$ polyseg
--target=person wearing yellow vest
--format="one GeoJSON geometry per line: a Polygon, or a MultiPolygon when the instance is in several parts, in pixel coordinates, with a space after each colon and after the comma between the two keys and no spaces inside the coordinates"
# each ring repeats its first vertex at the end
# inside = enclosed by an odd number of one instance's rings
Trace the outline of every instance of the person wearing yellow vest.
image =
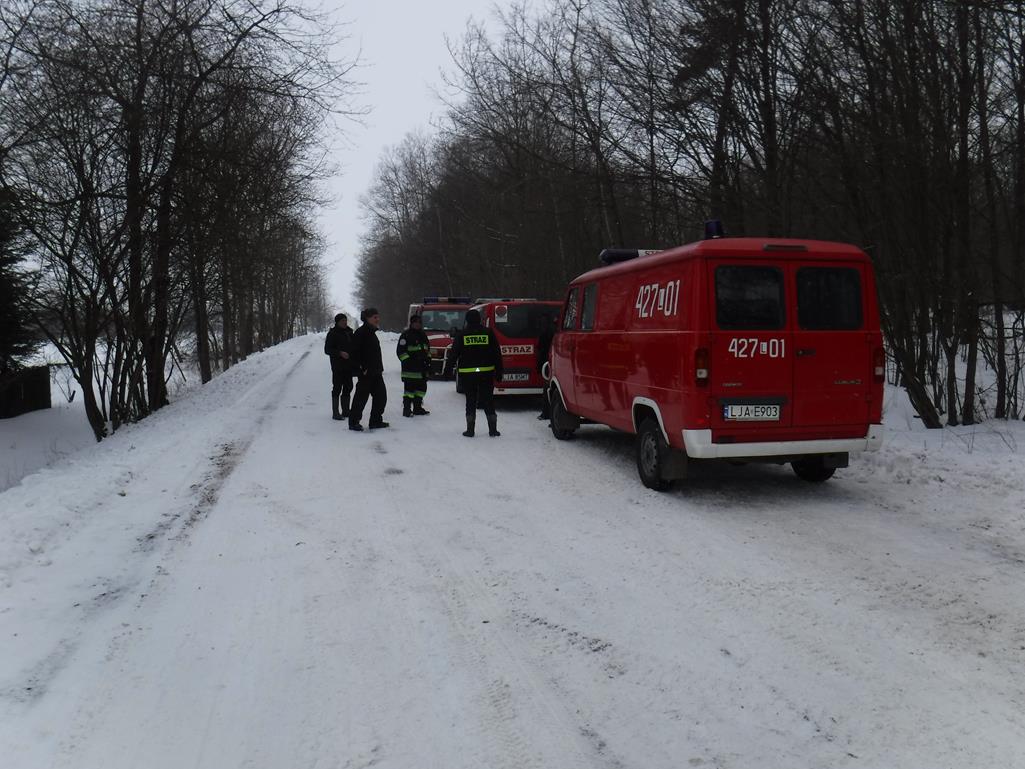
{"type": "Polygon", "coordinates": [[[427,385],[427,374],[430,368],[430,347],[428,337],[422,329],[421,316],[414,314],[409,318],[409,327],[399,336],[396,352],[401,364],[401,377],[404,385],[403,402],[403,416],[426,415],[431,413],[423,408],[423,400],[426,395],[427,385]]]}
{"type": "Polygon", "coordinates": [[[479,406],[484,411],[489,425],[489,436],[498,438],[497,417],[493,402],[494,383],[501,380],[503,374],[501,349],[493,330],[482,327],[480,311],[472,309],[466,312],[464,329],[455,333],[453,344],[449,354],[450,365],[455,368],[465,397],[467,430],[462,433],[467,437],[474,437],[476,411],[479,406]]]}

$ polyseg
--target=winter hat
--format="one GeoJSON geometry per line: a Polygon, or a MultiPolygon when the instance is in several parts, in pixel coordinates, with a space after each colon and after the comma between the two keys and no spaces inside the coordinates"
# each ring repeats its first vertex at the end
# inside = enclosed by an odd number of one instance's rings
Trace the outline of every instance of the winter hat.
{"type": "Polygon", "coordinates": [[[421,316],[419,314],[415,314],[411,316],[410,315],[409,322],[411,324],[415,322],[421,322],[422,320],[421,316]]]}
{"type": "Polygon", "coordinates": [[[341,320],[347,320],[347,315],[344,313],[339,313],[335,315],[334,319],[336,323],[341,320]]]}
{"type": "Polygon", "coordinates": [[[475,309],[469,309],[465,315],[465,325],[472,326],[480,325],[481,321],[481,315],[479,311],[475,309]]]}
{"type": "Polygon", "coordinates": [[[379,313],[376,307],[369,307],[364,309],[361,313],[361,321],[366,322],[369,317],[380,314],[379,313]]]}

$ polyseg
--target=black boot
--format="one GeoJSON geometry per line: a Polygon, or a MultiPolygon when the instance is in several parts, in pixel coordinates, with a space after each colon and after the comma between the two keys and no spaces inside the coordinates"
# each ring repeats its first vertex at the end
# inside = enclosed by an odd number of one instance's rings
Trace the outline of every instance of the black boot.
{"type": "Polygon", "coordinates": [[[412,417],[414,412],[412,410],[412,402],[408,399],[403,399],[403,406],[402,417],[412,417]]]}
{"type": "Polygon", "coordinates": [[[412,413],[419,416],[431,414],[429,411],[424,409],[422,403],[422,398],[413,398],[413,408],[412,413]]]}
{"type": "Polygon", "coordinates": [[[343,415],[339,411],[339,406],[338,399],[334,393],[332,393],[332,419],[337,420],[343,419],[343,415]]]}
{"type": "Polygon", "coordinates": [[[487,420],[489,428],[489,437],[498,437],[502,434],[497,430],[497,414],[487,414],[487,420]]]}
{"type": "Polygon", "coordinates": [[[475,416],[467,416],[466,419],[467,428],[462,434],[463,436],[468,437],[474,437],[475,420],[475,416]]]}

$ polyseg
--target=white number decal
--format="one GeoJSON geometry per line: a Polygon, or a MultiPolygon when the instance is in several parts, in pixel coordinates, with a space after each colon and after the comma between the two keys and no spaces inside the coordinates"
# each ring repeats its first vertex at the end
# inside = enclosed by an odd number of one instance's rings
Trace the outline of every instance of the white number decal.
{"type": "Polygon", "coordinates": [[[734,338],[729,341],[728,352],[737,358],[753,358],[758,357],[785,358],[785,339],[760,340],[756,338],[734,338]]]}
{"type": "Polygon", "coordinates": [[[678,311],[680,288],[680,280],[667,282],[664,286],[658,283],[646,284],[639,287],[635,307],[640,318],[649,318],[654,316],[656,311],[660,311],[664,317],[668,317],[676,315],[678,311]]]}

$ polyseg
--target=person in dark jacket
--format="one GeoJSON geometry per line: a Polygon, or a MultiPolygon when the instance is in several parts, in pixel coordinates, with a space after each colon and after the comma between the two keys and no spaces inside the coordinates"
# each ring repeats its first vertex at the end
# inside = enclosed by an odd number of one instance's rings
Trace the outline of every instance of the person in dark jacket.
{"type": "Polygon", "coordinates": [[[382,419],[387,400],[387,391],[383,377],[383,363],[380,345],[377,335],[379,324],[379,314],[376,308],[371,307],[363,310],[361,314],[362,326],[354,332],[352,356],[358,378],[349,417],[349,429],[355,431],[364,431],[360,421],[368,399],[372,398],[371,411],[368,424],[370,429],[385,428],[390,425],[382,419]]]}
{"type": "Polygon", "coordinates": [[[426,415],[431,413],[423,408],[423,400],[426,395],[427,385],[427,375],[430,368],[430,347],[428,338],[422,327],[422,318],[415,314],[410,317],[409,326],[400,336],[397,344],[396,353],[401,363],[401,377],[404,385],[403,402],[403,416],[426,415]]]}
{"type": "Polygon", "coordinates": [[[472,309],[466,312],[464,329],[456,333],[450,352],[450,366],[455,369],[460,380],[461,389],[465,396],[466,422],[467,429],[462,434],[467,437],[474,437],[477,406],[484,410],[489,426],[489,436],[500,437],[497,427],[497,416],[493,402],[493,390],[495,381],[500,381],[503,374],[501,349],[493,330],[482,327],[480,311],[472,309]]]}
{"type": "Polygon", "coordinates": [[[345,419],[349,413],[350,398],[353,388],[353,380],[354,370],[351,356],[353,341],[353,330],[347,325],[347,317],[343,312],[335,315],[335,324],[328,332],[325,340],[324,351],[329,357],[332,371],[332,418],[336,420],[345,419]],[[341,397],[341,408],[339,411],[339,397],[341,397]]]}
{"type": "Polygon", "coordinates": [[[550,419],[549,387],[551,381],[544,378],[543,369],[544,365],[548,360],[551,347],[554,337],[558,320],[557,315],[543,328],[539,337],[536,349],[536,368],[543,381],[542,404],[541,413],[536,417],[540,420],[550,419]]]}

